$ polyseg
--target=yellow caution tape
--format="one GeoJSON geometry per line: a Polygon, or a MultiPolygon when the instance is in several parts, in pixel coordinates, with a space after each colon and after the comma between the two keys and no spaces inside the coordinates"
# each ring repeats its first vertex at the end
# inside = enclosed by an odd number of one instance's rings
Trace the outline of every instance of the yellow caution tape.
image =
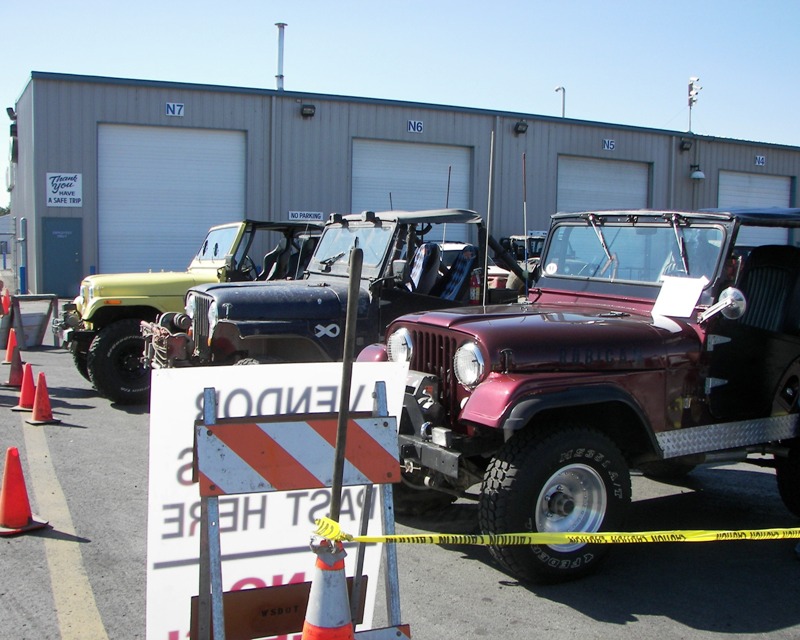
{"type": "Polygon", "coordinates": [[[522,533],[487,535],[432,534],[364,536],[353,536],[342,531],[338,523],[328,518],[314,520],[317,526],[314,534],[329,540],[371,543],[412,544],[472,545],[506,546],[540,544],[612,544],[678,542],[711,542],[741,540],[775,540],[800,538],[800,528],[781,528],[754,530],[719,531],[707,530],[689,530],[634,532],[605,532],[591,533],[571,532],[549,533],[522,533]]]}

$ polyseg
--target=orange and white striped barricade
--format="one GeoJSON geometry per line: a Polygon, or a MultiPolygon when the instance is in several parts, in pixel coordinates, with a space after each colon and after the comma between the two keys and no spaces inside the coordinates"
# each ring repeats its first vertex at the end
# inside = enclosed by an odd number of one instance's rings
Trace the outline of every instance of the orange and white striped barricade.
{"type": "MultiPolygon", "coordinates": [[[[192,622],[192,638],[224,640],[232,621],[225,621],[222,579],[218,500],[220,496],[263,492],[331,488],[333,484],[333,459],[336,440],[338,414],[305,414],[217,419],[217,402],[215,388],[205,388],[202,419],[195,426],[194,480],[198,483],[201,499],[200,546],[200,586],[196,609],[198,618],[192,622]]],[[[366,493],[360,527],[366,532],[373,484],[380,485],[383,498],[382,525],[386,534],[394,533],[391,483],[401,481],[396,418],[387,415],[385,384],[378,380],[375,390],[375,408],[372,414],[350,414],[347,425],[348,435],[344,455],[343,486],[365,486],[366,493]]],[[[400,625],[399,586],[395,545],[384,545],[387,604],[390,628],[357,632],[354,637],[375,640],[401,637],[408,634],[408,625],[400,625]]],[[[359,543],[356,560],[357,574],[351,580],[351,608],[357,613],[364,609],[360,575],[362,547],[359,543]]],[[[307,590],[297,597],[306,599],[296,608],[301,615],[297,628],[275,630],[271,635],[298,632],[302,629],[308,595],[307,590]]],[[[236,637],[262,637],[271,633],[262,627],[256,635],[248,636],[236,629],[236,637]]],[[[278,587],[265,587],[264,591],[294,588],[300,585],[285,585],[278,587]]]]}

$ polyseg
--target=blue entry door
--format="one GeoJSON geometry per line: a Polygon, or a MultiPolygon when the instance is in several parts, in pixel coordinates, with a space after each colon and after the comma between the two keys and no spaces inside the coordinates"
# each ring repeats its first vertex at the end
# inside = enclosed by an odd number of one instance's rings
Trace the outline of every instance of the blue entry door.
{"type": "Polygon", "coordinates": [[[43,289],[42,293],[54,293],[60,297],[73,298],[78,292],[81,281],[84,275],[83,270],[82,239],[82,218],[72,218],[43,217],[42,261],[43,275],[42,279],[43,289]]]}

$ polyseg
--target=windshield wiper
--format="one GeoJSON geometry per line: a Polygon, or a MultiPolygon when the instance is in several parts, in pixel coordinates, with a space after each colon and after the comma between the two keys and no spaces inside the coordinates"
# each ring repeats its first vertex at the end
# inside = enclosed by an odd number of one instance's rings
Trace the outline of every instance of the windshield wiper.
{"type": "Polygon", "coordinates": [[[608,248],[604,235],[600,226],[597,222],[597,217],[593,214],[588,214],[588,220],[590,224],[595,232],[600,243],[609,262],[614,260],[608,248]]]}
{"type": "Polygon", "coordinates": [[[345,255],[344,251],[324,259],[320,260],[320,264],[328,267],[341,258],[345,255]]]}
{"type": "Polygon", "coordinates": [[[675,213],[670,218],[670,222],[673,228],[679,250],[679,253],[685,273],[689,276],[690,272],[689,267],[685,241],[680,224],[681,217],[675,213]]]}

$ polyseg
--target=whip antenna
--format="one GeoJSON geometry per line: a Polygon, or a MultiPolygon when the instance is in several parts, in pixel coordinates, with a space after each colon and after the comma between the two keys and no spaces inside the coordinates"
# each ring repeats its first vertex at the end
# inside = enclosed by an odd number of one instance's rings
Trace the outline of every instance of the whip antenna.
{"type": "Polygon", "coordinates": [[[494,151],[495,133],[493,129],[491,133],[489,167],[489,176],[488,193],[485,240],[483,250],[483,280],[481,288],[481,304],[486,305],[488,283],[488,252],[490,225],[493,193],[492,189],[493,185],[493,167],[494,151]]]}
{"type": "Polygon", "coordinates": [[[525,270],[527,274],[528,262],[528,244],[527,240],[528,236],[527,209],[527,183],[526,160],[526,153],[523,151],[522,160],[522,166],[523,174],[522,178],[523,186],[523,222],[524,248],[525,270]]]}
{"type": "MultiPolygon", "coordinates": [[[[449,165],[448,170],[447,186],[446,195],[445,208],[449,208],[449,200],[451,180],[452,166],[453,165],[449,165]]],[[[446,241],[446,237],[447,223],[443,224],[442,237],[442,242],[446,241]]]]}

